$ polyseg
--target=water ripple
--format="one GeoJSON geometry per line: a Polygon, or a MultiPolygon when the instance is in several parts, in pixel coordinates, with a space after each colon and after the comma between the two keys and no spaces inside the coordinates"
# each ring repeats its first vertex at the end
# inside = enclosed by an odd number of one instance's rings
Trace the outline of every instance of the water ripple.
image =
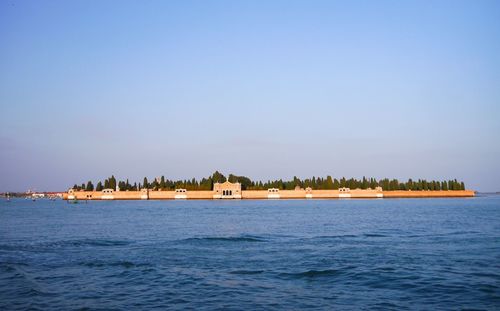
{"type": "Polygon", "coordinates": [[[324,270],[309,270],[301,272],[291,273],[288,272],[284,273],[280,273],[279,276],[294,279],[301,279],[306,278],[308,279],[322,277],[328,277],[337,276],[343,272],[345,271],[334,269],[326,269],[324,270]]]}
{"type": "Polygon", "coordinates": [[[197,237],[184,239],[183,241],[208,242],[266,242],[267,240],[261,237],[255,236],[233,236],[225,237],[211,236],[209,237],[197,237]]]}
{"type": "Polygon", "coordinates": [[[0,251],[28,251],[49,250],[63,248],[98,247],[128,246],[134,242],[122,240],[91,239],[75,239],[73,240],[65,240],[36,243],[8,244],[0,244],[0,251]]]}

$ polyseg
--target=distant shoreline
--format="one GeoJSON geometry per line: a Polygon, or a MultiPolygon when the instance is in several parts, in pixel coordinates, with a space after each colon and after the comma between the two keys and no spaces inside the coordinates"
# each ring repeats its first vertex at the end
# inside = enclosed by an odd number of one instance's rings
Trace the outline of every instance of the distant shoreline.
{"type": "Polygon", "coordinates": [[[463,197],[473,197],[477,194],[471,190],[424,191],[383,191],[379,189],[375,190],[369,189],[366,190],[345,188],[337,190],[317,190],[307,189],[285,190],[274,189],[262,190],[245,190],[239,191],[235,190],[234,193],[223,192],[215,190],[211,191],[187,191],[184,189],[179,189],[175,191],[170,191],[152,190],[144,189],[140,191],[115,191],[110,189],[106,189],[102,191],[77,191],[71,190],[63,194],[63,199],[68,200],[220,200],[235,199],[239,200],[264,199],[268,200],[287,199],[371,199],[394,198],[432,198],[463,197]]]}

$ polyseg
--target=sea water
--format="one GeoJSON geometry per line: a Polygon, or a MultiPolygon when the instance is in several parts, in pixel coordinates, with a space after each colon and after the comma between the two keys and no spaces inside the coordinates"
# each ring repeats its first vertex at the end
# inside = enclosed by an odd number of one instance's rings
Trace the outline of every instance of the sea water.
{"type": "Polygon", "coordinates": [[[500,196],[486,196],[462,199],[293,200],[195,201],[93,201],[72,204],[62,201],[13,199],[9,202],[0,198],[0,309],[70,310],[74,309],[127,310],[172,309],[185,310],[284,310],[307,309],[328,310],[354,309],[394,310],[407,309],[437,310],[477,309],[500,310],[500,196]]]}

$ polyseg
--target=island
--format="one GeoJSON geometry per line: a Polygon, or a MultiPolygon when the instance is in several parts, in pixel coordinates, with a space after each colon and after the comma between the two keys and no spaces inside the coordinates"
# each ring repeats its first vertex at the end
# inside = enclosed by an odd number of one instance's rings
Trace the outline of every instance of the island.
{"type": "Polygon", "coordinates": [[[227,177],[217,171],[207,178],[174,181],[167,179],[163,176],[155,178],[151,183],[145,176],[142,183],[131,184],[128,180],[118,182],[114,176],[109,177],[104,182],[98,181],[96,188],[90,180],[80,186],[76,184],[63,195],[63,199],[70,200],[148,200],[223,199],[334,199],[357,198],[419,198],[442,197],[475,197],[475,190],[466,190],[464,182],[460,182],[455,179],[442,181],[420,179],[401,182],[396,179],[377,179],[364,177],[360,179],[350,178],[314,177],[302,180],[296,177],[289,181],[277,180],[264,182],[260,181],[253,181],[248,177],[229,174],[227,177]]]}

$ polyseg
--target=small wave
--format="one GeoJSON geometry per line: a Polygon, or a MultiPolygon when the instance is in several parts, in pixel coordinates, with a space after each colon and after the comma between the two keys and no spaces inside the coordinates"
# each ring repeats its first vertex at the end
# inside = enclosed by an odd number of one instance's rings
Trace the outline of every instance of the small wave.
{"type": "Polygon", "coordinates": [[[498,292],[498,286],[491,284],[482,284],[478,286],[477,285],[477,289],[482,292],[485,293],[493,295],[494,294],[498,292]]]}
{"type": "Polygon", "coordinates": [[[93,268],[98,267],[120,267],[128,269],[131,268],[142,267],[151,266],[148,264],[142,263],[138,264],[128,261],[107,262],[99,261],[95,261],[93,262],[86,262],[80,263],[80,265],[93,268]]]}
{"type": "Polygon", "coordinates": [[[129,241],[117,240],[91,239],[77,239],[75,240],[66,240],[50,242],[46,242],[29,244],[4,244],[0,245],[0,250],[11,251],[25,251],[54,249],[70,247],[104,247],[121,246],[125,246],[133,243],[129,241]]]}
{"type": "Polygon", "coordinates": [[[63,241],[62,240],[61,245],[77,246],[123,246],[131,244],[133,242],[121,240],[114,240],[92,239],[83,239],[81,240],[75,240],[63,241]]]}
{"type": "Polygon", "coordinates": [[[388,237],[387,235],[379,234],[363,234],[364,237],[388,237]]]}
{"type": "Polygon", "coordinates": [[[4,273],[9,273],[18,271],[16,269],[16,268],[10,265],[7,264],[3,265],[5,264],[0,264],[0,272],[2,269],[4,273]]]}
{"type": "Polygon", "coordinates": [[[263,270],[237,270],[229,272],[231,274],[240,274],[245,275],[260,274],[264,272],[263,270]]]}
{"type": "Polygon", "coordinates": [[[39,296],[54,297],[58,296],[57,293],[55,293],[44,290],[41,289],[40,286],[36,285],[37,284],[32,284],[30,288],[28,288],[26,293],[24,294],[28,297],[39,296]]]}
{"type": "Polygon", "coordinates": [[[4,261],[0,261],[0,267],[25,267],[30,266],[26,263],[22,262],[20,262],[4,261]]]}
{"type": "Polygon", "coordinates": [[[339,275],[341,272],[340,270],[332,269],[328,269],[324,270],[310,270],[302,272],[294,273],[280,273],[280,276],[285,277],[297,279],[307,278],[328,277],[339,275]]]}
{"type": "Polygon", "coordinates": [[[397,270],[393,267],[378,267],[380,268],[375,268],[375,271],[388,272],[392,272],[397,270]]]}
{"type": "Polygon", "coordinates": [[[452,236],[459,235],[479,234],[481,232],[475,231],[455,231],[453,232],[446,233],[432,234],[415,234],[404,236],[402,237],[413,238],[430,237],[434,237],[436,238],[452,236]]]}
{"type": "Polygon", "coordinates": [[[267,240],[265,239],[260,237],[250,236],[239,236],[237,237],[199,237],[184,239],[184,241],[211,241],[218,242],[216,241],[225,242],[264,242],[267,240]]]}
{"type": "Polygon", "coordinates": [[[334,239],[351,238],[355,238],[358,236],[354,235],[347,234],[345,235],[335,235],[319,236],[313,237],[316,239],[334,239]]]}

